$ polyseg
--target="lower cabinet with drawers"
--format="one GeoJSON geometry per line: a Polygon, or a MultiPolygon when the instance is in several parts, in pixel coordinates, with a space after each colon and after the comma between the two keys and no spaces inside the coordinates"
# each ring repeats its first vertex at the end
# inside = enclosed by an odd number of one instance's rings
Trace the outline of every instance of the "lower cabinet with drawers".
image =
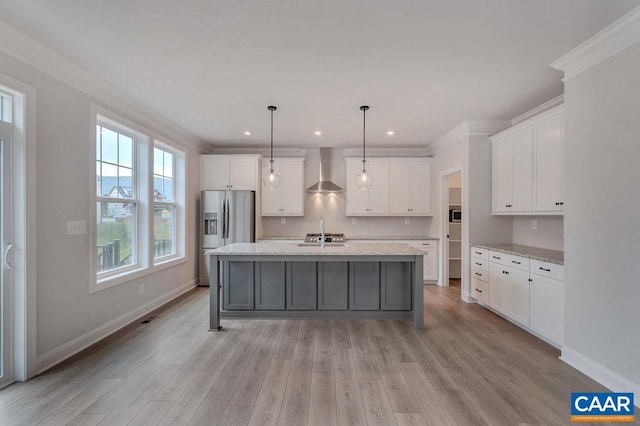
{"type": "Polygon", "coordinates": [[[562,265],[537,260],[473,246],[471,250],[471,294],[477,301],[557,346],[562,346],[564,337],[564,274],[562,265]]]}

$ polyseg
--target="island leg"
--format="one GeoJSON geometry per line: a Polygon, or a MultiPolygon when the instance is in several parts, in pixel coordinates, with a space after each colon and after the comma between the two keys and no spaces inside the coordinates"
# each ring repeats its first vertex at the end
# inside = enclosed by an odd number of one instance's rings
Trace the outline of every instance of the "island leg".
{"type": "Polygon", "coordinates": [[[414,270],[413,283],[414,289],[413,296],[414,294],[413,303],[413,321],[414,329],[418,331],[424,330],[424,312],[423,289],[423,256],[419,254],[416,258],[414,265],[414,270]]]}
{"type": "Polygon", "coordinates": [[[209,255],[210,269],[210,324],[209,331],[218,331],[222,330],[222,326],[220,324],[220,291],[221,285],[220,281],[219,260],[217,255],[209,255]]]}

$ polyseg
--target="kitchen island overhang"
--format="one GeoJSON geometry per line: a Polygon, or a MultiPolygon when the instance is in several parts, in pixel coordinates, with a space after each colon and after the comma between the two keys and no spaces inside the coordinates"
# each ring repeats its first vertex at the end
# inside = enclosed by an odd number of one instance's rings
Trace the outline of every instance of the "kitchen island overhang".
{"type": "Polygon", "coordinates": [[[393,243],[374,243],[326,247],[280,243],[237,243],[206,252],[210,266],[210,330],[221,330],[220,318],[377,319],[412,319],[415,330],[423,330],[423,252],[403,244],[393,243]]]}

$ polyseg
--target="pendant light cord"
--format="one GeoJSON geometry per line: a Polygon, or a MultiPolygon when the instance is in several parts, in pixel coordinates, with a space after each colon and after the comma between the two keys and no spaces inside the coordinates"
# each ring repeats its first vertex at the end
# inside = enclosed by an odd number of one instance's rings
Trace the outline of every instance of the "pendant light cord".
{"type": "Polygon", "coordinates": [[[271,115],[271,119],[270,140],[270,172],[273,173],[273,162],[274,164],[273,155],[273,111],[277,109],[275,106],[268,106],[269,111],[270,110],[271,115]]]}
{"type": "Polygon", "coordinates": [[[363,161],[362,159],[363,165],[363,171],[366,171],[366,166],[365,168],[366,160],[366,142],[365,144],[366,137],[366,111],[370,108],[367,106],[361,106],[360,108],[363,112],[363,161]]]}

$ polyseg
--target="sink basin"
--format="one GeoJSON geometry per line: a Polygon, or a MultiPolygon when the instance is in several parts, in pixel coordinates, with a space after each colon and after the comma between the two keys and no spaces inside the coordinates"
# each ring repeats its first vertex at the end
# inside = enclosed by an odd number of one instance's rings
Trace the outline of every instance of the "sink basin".
{"type": "MultiPolygon", "coordinates": [[[[337,243],[327,242],[326,244],[325,242],[325,247],[348,247],[350,246],[346,243],[337,243]]],[[[320,243],[299,243],[298,246],[303,247],[320,247],[320,243]]]]}

